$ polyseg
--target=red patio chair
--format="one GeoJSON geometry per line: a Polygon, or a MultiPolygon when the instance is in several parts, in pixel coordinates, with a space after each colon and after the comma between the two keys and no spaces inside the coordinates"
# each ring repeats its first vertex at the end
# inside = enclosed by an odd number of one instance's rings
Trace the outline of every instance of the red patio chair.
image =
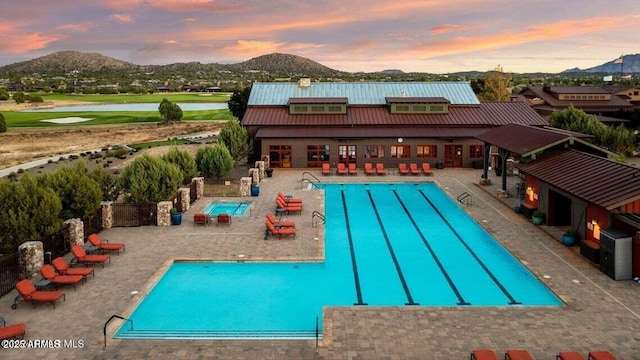
{"type": "Polygon", "coordinates": [[[64,258],[60,257],[54,258],[52,262],[53,267],[62,275],[80,275],[86,278],[89,274],[95,276],[95,271],[93,268],[85,267],[70,267],[64,258]]]}
{"type": "Polygon", "coordinates": [[[300,204],[293,204],[289,205],[284,203],[279,197],[276,201],[277,208],[284,209],[287,213],[292,212],[302,212],[302,205],[300,204]]]}
{"type": "Polygon", "coordinates": [[[284,193],[280,192],[278,192],[277,196],[286,204],[294,205],[296,204],[300,204],[301,207],[302,205],[303,199],[299,198],[294,198],[290,195],[285,195],[284,193]]]}
{"type": "Polygon", "coordinates": [[[85,249],[80,245],[76,245],[71,248],[71,251],[74,256],[74,261],[75,263],[87,265],[92,264],[101,264],[104,268],[104,263],[108,261],[110,263],[110,255],[87,255],[85,249]]]}
{"type": "Polygon", "coordinates": [[[6,323],[4,319],[2,319],[2,328],[0,328],[0,339],[4,340],[7,339],[20,339],[24,338],[24,335],[26,331],[26,325],[23,323],[17,323],[12,325],[6,326],[6,323]]]}
{"type": "Polygon", "coordinates": [[[375,173],[375,169],[374,171],[373,164],[371,163],[365,163],[364,166],[364,170],[366,175],[374,175],[375,173]]]}
{"type": "Polygon", "coordinates": [[[616,360],[616,358],[614,355],[607,351],[590,351],[588,354],[588,360],[616,360]]]}
{"type": "Polygon", "coordinates": [[[231,215],[225,213],[221,213],[217,215],[217,225],[224,224],[225,224],[229,226],[231,225],[232,219],[231,215]]]}
{"type": "Polygon", "coordinates": [[[407,164],[405,163],[400,163],[398,166],[398,171],[400,175],[405,175],[409,174],[409,169],[408,171],[407,164]]]}
{"type": "Polygon", "coordinates": [[[556,356],[556,360],[585,360],[585,359],[580,353],[576,352],[561,352],[556,356]]]}
{"type": "Polygon", "coordinates": [[[125,243],[110,243],[106,240],[102,240],[99,235],[94,233],[94,234],[89,235],[88,239],[90,243],[94,246],[98,248],[98,250],[105,251],[115,251],[119,254],[119,250],[125,251],[125,243]]]}
{"type": "Polygon", "coordinates": [[[323,163],[322,166],[322,175],[329,175],[331,174],[331,170],[330,165],[329,163],[323,163]]]}
{"type": "Polygon", "coordinates": [[[267,213],[266,216],[267,220],[273,224],[275,228],[295,228],[295,222],[293,221],[277,221],[273,214],[271,213],[267,213]]]}
{"type": "Polygon", "coordinates": [[[424,175],[431,175],[433,174],[430,166],[430,163],[422,163],[422,171],[424,175]]]}
{"type": "Polygon", "coordinates": [[[383,163],[377,163],[376,166],[376,171],[377,175],[386,175],[386,171],[383,163]]]}
{"type": "Polygon", "coordinates": [[[73,285],[75,291],[77,283],[84,281],[84,277],[80,275],[59,275],[56,271],[53,266],[46,264],[40,268],[40,272],[43,278],[56,286],[61,285],[73,285]]]}
{"type": "Polygon", "coordinates": [[[526,350],[516,349],[518,350],[508,350],[506,351],[504,359],[507,360],[535,360],[530,353],[526,350]]]}
{"type": "Polygon", "coordinates": [[[17,302],[20,301],[31,302],[34,308],[36,303],[40,303],[47,302],[52,304],[55,310],[55,302],[61,298],[65,301],[65,294],[60,291],[43,291],[37,290],[33,284],[27,279],[23,279],[16,284],[15,287],[19,294],[14,300],[14,302],[11,306],[12,310],[17,308],[17,302]]]}
{"type": "Polygon", "coordinates": [[[416,163],[411,163],[409,168],[412,175],[418,175],[420,174],[420,170],[418,168],[416,163]]]}
{"type": "Polygon", "coordinates": [[[197,213],[195,214],[194,215],[194,225],[208,225],[210,222],[210,215],[202,213],[197,213]]]}
{"type": "Polygon", "coordinates": [[[348,166],[348,171],[349,175],[357,175],[357,168],[355,163],[349,163],[348,166]]]}
{"type": "Polygon", "coordinates": [[[269,234],[273,236],[278,236],[280,239],[283,235],[288,236],[292,236],[295,238],[296,233],[296,229],[294,228],[276,228],[271,222],[267,220],[265,223],[267,230],[267,234],[269,234]]]}
{"type": "Polygon", "coordinates": [[[346,169],[345,164],[341,163],[338,163],[337,166],[337,175],[346,175],[347,173],[346,169]]]}
{"type": "Polygon", "coordinates": [[[497,354],[492,350],[486,349],[476,349],[471,352],[470,356],[470,360],[498,360],[497,354]]]}

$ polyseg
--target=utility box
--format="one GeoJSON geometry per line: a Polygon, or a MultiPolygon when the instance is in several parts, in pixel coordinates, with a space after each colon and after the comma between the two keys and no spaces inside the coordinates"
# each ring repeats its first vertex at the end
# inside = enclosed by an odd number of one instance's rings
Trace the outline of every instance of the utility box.
{"type": "Polygon", "coordinates": [[[617,229],[609,228],[600,230],[600,270],[615,280],[628,280],[632,278],[632,236],[617,229]]]}

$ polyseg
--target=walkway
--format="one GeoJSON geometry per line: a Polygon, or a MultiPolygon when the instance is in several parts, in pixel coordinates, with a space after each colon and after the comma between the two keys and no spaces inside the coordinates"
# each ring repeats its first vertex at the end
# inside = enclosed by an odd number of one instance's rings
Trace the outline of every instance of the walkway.
{"type": "MultiPolygon", "coordinates": [[[[163,227],[117,228],[102,231],[101,236],[113,242],[127,242],[127,252],[113,257],[112,263],[96,270],[96,276],[76,290],[65,288],[66,302],[57,304],[56,308],[43,304],[35,307],[20,302],[16,311],[10,309],[16,291],[0,298],[1,314],[10,323],[25,322],[27,326],[26,340],[84,340],[83,348],[0,350],[3,358],[56,359],[205,359],[463,359],[467,359],[472,348],[490,348],[501,354],[508,348],[526,348],[538,359],[553,359],[558,351],[578,351],[586,355],[588,350],[607,349],[621,359],[640,359],[640,285],[632,281],[614,281],[602,273],[575,250],[561,245],[558,230],[535,226],[513,211],[513,199],[502,200],[495,197],[499,179],[492,177],[493,186],[479,187],[480,170],[464,169],[434,170],[434,177],[401,177],[395,174],[373,177],[321,177],[322,181],[435,181],[453,198],[465,191],[473,196],[473,204],[464,208],[567,303],[559,308],[504,307],[496,308],[357,307],[324,308],[324,339],[316,350],[315,341],[140,341],[108,339],[107,348],[103,347],[102,326],[111,315],[128,313],[152,285],[163,267],[173,258],[208,258],[222,260],[319,258],[323,256],[323,227],[312,227],[311,210],[324,212],[322,192],[303,189],[300,180],[303,171],[276,169],[274,177],[265,179],[261,184],[259,197],[239,199],[254,202],[250,217],[234,217],[232,226],[193,226],[192,213],[202,210],[211,199],[201,199],[186,213],[181,226],[163,227]],[[298,221],[300,231],[295,240],[264,240],[264,213],[274,210],[274,200],[278,190],[305,199],[305,209],[302,215],[291,215],[288,219],[298,221]]],[[[509,177],[509,189],[513,192],[515,178],[509,177]]]]}

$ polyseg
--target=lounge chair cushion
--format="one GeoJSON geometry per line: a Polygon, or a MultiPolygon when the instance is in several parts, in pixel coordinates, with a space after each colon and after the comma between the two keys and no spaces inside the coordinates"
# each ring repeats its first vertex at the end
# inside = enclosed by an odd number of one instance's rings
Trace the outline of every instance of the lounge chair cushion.
{"type": "Polygon", "coordinates": [[[22,338],[26,331],[26,325],[23,323],[12,324],[14,325],[5,326],[0,328],[0,339],[22,338]]]}
{"type": "Polygon", "coordinates": [[[585,359],[580,353],[576,352],[561,352],[557,354],[557,359],[562,360],[585,360],[585,359]]]}
{"type": "Polygon", "coordinates": [[[23,279],[14,286],[24,301],[37,302],[51,302],[53,303],[62,297],[64,297],[64,293],[59,291],[40,291],[36,290],[35,286],[27,279],[23,279]]]}
{"type": "Polygon", "coordinates": [[[91,244],[101,250],[112,251],[116,251],[125,250],[125,244],[123,243],[109,243],[105,241],[102,240],[99,236],[99,235],[94,233],[94,234],[89,235],[88,239],[91,244]]]}
{"type": "Polygon", "coordinates": [[[104,263],[108,261],[110,262],[110,255],[87,255],[84,249],[79,245],[74,245],[71,249],[73,255],[78,263],[101,263],[104,267],[104,263]]]}
{"type": "Polygon", "coordinates": [[[272,223],[276,228],[280,227],[281,229],[282,227],[286,228],[290,227],[291,228],[295,228],[295,222],[293,221],[277,221],[275,218],[272,213],[267,213],[266,216],[268,221],[272,223]]]}
{"type": "Polygon", "coordinates": [[[60,273],[64,275],[80,275],[85,277],[89,275],[95,276],[95,270],[92,268],[81,267],[75,268],[70,267],[64,258],[58,257],[52,260],[52,264],[56,270],[60,273]]]}
{"type": "Polygon", "coordinates": [[[476,349],[471,352],[471,357],[469,357],[473,360],[498,360],[497,355],[493,350],[487,349],[476,349]]]}
{"type": "Polygon", "coordinates": [[[591,360],[616,360],[616,358],[614,355],[607,351],[592,351],[588,353],[588,359],[591,360]]]}
{"type": "Polygon", "coordinates": [[[523,350],[517,349],[519,350],[508,350],[505,354],[505,360],[535,360],[530,354],[527,350],[523,350]]]}
{"type": "Polygon", "coordinates": [[[75,285],[83,280],[83,276],[79,275],[58,275],[52,265],[45,264],[40,268],[40,272],[43,278],[55,284],[60,285],[75,285]]]}

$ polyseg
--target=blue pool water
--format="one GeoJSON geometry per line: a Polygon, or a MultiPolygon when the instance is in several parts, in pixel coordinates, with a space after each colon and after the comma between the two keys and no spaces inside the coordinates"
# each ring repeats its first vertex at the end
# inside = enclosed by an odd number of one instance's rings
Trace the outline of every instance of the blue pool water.
{"type": "Polygon", "coordinates": [[[560,306],[562,302],[438,187],[431,183],[414,184],[324,184],[326,217],[325,234],[325,263],[220,263],[198,262],[174,263],[132,314],[134,329],[124,323],[115,337],[123,338],[314,338],[317,317],[322,331],[322,307],[328,306],[560,306]]]}
{"type": "Polygon", "coordinates": [[[237,216],[244,215],[250,207],[250,203],[244,202],[212,202],[204,209],[203,213],[215,216],[221,213],[224,213],[237,216]]]}

